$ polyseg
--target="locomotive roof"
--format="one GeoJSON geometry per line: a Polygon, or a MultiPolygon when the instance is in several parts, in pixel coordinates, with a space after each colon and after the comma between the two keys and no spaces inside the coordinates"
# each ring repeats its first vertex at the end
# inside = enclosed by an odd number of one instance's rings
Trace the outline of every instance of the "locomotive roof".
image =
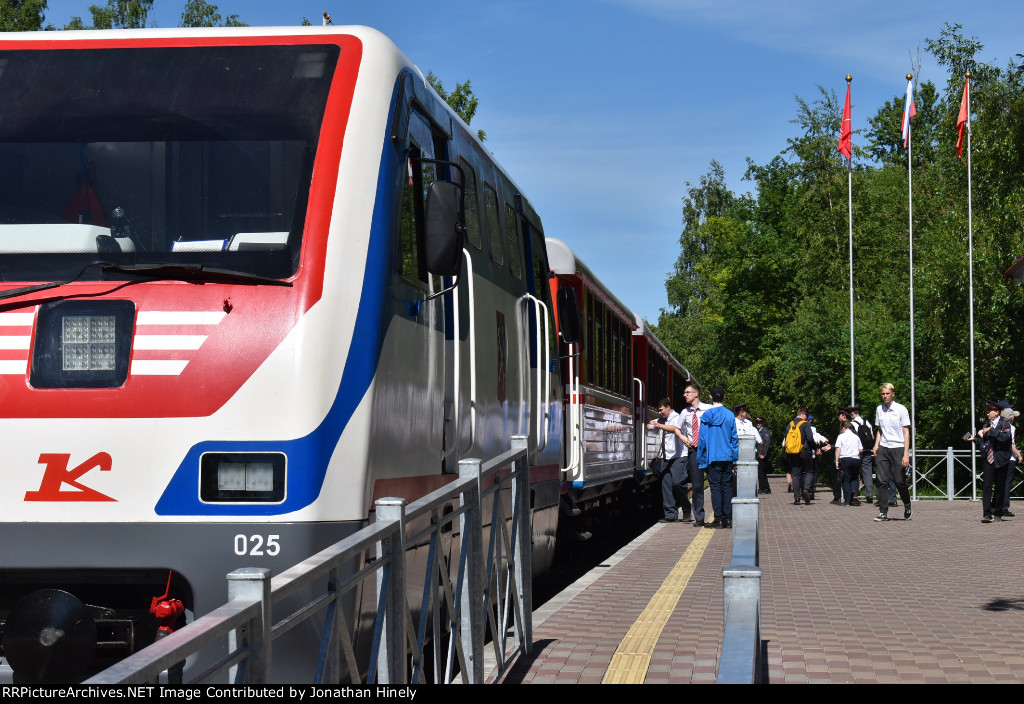
{"type": "Polygon", "coordinates": [[[576,276],[582,279],[589,288],[593,289],[606,304],[616,309],[619,316],[629,323],[633,323],[636,318],[635,314],[610,291],[607,287],[571,249],[567,244],[556,238],[546,237],[546,247],[551,271],[556,274],[576,276]]]}
{"type": "Polygon", "coordinates": [[[633,333],[634,336],[643,336],[647,338],[650,344],[656,348],[662,356],[666,358],[670,365],[677,369],[685,373],[688,379],[695,379],[685,366],[681,364],[654,333],[641,317],[637,314],[636,319],[637,328],[633,333]]]}

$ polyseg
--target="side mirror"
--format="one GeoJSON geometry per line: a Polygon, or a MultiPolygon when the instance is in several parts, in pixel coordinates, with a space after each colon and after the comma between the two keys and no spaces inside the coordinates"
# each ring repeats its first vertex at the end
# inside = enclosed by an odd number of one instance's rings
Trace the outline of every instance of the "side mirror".
{"type": "Polygon", "coordinates": [[[462,254],[466,230],[463,216],[461,187],[455,183],[444,181],[434,181],[429,188],[425,211],[426,229],[425,248],[427,271],[438,276],[455,277],[461,272],[463,258],[462,254]]]}
{"type": "Polygon", "coordinates": [[[574,344],[582,340],[582,327],[579,307],[575,289],[568,287],[558,288],[557,295],[557,305],[559,329],[564,344],[574,344]]]}

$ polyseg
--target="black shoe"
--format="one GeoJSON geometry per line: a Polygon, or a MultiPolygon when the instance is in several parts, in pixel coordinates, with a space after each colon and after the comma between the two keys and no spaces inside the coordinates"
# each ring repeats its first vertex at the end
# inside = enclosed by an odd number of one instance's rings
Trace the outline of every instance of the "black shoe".
{"type": "Polygon", "coordinates": [[[849,504],[847,505],[854,506],[860,506],[861,504],[860,500],[857,498],[853,498],[849,504]]]}
{"type": "Polygon", "coordinates": [[[703,521],[699,521],[699,520],[694,522],[694,526],[699,528],[705,526],[705,522],[703,521]]]}
{"type": "Polygon", "coordinates": [[[889,520],[886,513],[882,512],[880,512],[878,516],[876,516],[874,520],[877,522],[884,522],[889,520]]]}
{"type": "Polygon", "coordinates": [[[1002,515],[1004,518],[1009,517],[1015,517],[1015,514],[1008,510],[1004,510],[1002,515]]]}
{"type": "Polygon", "coordinates": [[[869,504],[873,504],[873,497],[866,497],[865,499],[865,503],[869,504]]]}
{"type": "Polygon", "coordinates": [[[837,499],[833,499],[833,500],[829,502],[832,505],[839,505],[842,503],[841,500],[837,499]]]}
{"type": "Polygon", "coordinates": [[[989,523],[993,522],[993,519],[991,515],[985,515],[984,517],[983,515],[982,523],[989,523]]]}
{"type": "Polygon", "coordinates": [[[809,491],[805,489],[805,490],[802,491],[801,495],[804,501],[804,502],[809,504],[811,501],[811,495],[809,491]]]}
{"type": "Polygon", "coordinates": [[[913,513],[911,504],[905,504],[904,519],[910,521],[911,520],[913,513]]]}
{"type": "Polygon", "coordinates": [[[898,503],[894,501],[890,501],[889,506],[890,507],[897,507],[898,505],[898,503]]]}
{"type": "Polygon", "coordinates": [[[721,524],[721,528],[726,529],[730,529],[732,526],[732,521],[728,519],[724,520],[723,520],[721,524]]]}
{"type": "Polygon", "coordinates": [[[801,501],[798,497],[793,503],[793,505],[800,505],[801,503],[801,501]]]}
{"type": "Polygon", "coordinates": [[[678,518],[667,518],[663,517],[657,521],[660,523],[671,523],[678,522],[678,518]]]}
{"type": "Polygon", "coordinates": [[[716,518],[714,521],[705,524],[705,527],[715,529],[722,528],[723,526],[720,520],[716,518]]]}
{"type": "Polygon", "coordinates": [[[692,513],[684,513],[682,518],[682,522],[687,523],[693,522],[692,521],[692,513]]]}

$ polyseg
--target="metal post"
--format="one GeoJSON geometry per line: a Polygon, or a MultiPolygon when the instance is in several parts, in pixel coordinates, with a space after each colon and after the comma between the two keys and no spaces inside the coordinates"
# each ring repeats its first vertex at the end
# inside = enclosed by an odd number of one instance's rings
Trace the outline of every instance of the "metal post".
{"type": "Polygon", "coordinates": [[[516,463],[521,470],[513,484],[513,506],[518,509],[516,534],[512,537],[515,541],[513,548],[515,590],[519,596],[519,608],[523,641],[520,645],[524,654],[529,654],[532,649],[532,538],[528,440],[528,436],[512,436],[511,445],[513,451],[528,451],[516,463]]]}
{"type": "Polygon", "coordinates": [[[229,681],[235,684],[270,684],[272,643],[271,628],[272,624],[270,590],[271,582],[271,570],[266,568],[241,568],[228,574],[228,602],[238,599],[251,599],[260,601],[259,614],[240,629],[232,630],[229,634],[229,651],[233,651],[242,646],[247,646],[250,654],[244,664],[230,668],[229,681]]]}
{"type": "Polygon", "coordinates": [[[760,625],[761,569],[750,565],[731,565],[723,568],[725,623],[717,682],[722,684],[758,683],[760,672],[760,625]]]}
{"type": "Polygon", "coordinates": [[[486,621],[483,608],[485,557],[483,547],[480,473],[481,463],[480,459],[470,458],[459,461],[459,473],[461,478],[470,477],[476,481],[461,494],[461,503],[466,509],[460,519],[460,532],[462,549],[467,557],[460,585],[460,627],[464,653],[467,660],[467,671],[462,674],[466,684],[482,684],[484,680],[484,636],[486,621]]]}
{"type": "Polygon", "coordinates": [[[406,668],[405,629],[405,561],[404,528],[406,499],[389,497],[380,499],[375,502],[377,524],[394,525],[394,530],[377,543],[377,560],[388,559],[388,563],[377,574],[377,597],[380,604],[382,588],[388,590],[383,600],[385,612],[383,633],[377,660],[377,681],[382,684],[405,684],[408,680],[406,668]]]}
{"type": "Polygon", "coordinates": [[[737,464],[737,498],[756,498],[758,481],[757,464],[755,457],[755,441],[753,437],[744,436],[739,439],[739,460],[737,464]]]}
{"type": "Polygon", "coordinates": [[[947,493],[947,501],[953,501],[955,496],[954,475],[954,452],[952,447],[947,447],[946,456],[947,493]]]}

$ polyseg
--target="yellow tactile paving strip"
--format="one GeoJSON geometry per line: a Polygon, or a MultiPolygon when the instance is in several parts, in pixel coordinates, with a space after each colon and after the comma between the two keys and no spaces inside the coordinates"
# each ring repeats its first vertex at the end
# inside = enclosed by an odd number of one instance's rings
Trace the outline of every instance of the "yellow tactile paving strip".
{"type": "Polygon", "coordinates": [[[650,663],[652,654],[664,628],[714,534],[714,529],[704,528],[697,533],[689,546],[622,640],[613,656],[601,684],[639,684],[644,682],[650,663]]]}

